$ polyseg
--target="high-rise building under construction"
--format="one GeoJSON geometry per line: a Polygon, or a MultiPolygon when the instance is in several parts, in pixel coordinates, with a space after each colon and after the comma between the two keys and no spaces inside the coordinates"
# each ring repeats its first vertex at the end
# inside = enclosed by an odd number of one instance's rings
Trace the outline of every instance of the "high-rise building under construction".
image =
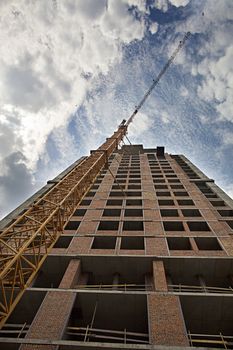
{"type": "Polygon", "coordinates": [[[6,350],[34,350],[111,349],[183,349],[192,347],[233,349],[233,201],[209,178],[182,155],[170,155],[164,152],[164,146],[146,150],[142,145],[121,145],[127,133],[127,128],[190,35],[188,31],[126,123],[124,119],[116,132],[88,157],[83,157],[54,179],[2,221],[0,227],[0,348],[6,350]]]}
{"type": "Polygon", "coordinates": [[[141,145],[125,145],[113,152],[96,177],[91,178],[91,173],[98,163],[98,159],[106,159],[107,150],[110,144],[123,136],[116,133],[106,141],[107,146],[92,152],[93,163],[84,165],[90,158],[82,158],[74,164],[2,221],[1,246],[1,319],[0,348],[5,350],[60,349],[159,349],[163,346],[180,348],[185,347],[233,348],[233,202],[219,187],[184,156],[164,153],[164,148],[146,149],[141,145]],[[80,193],[69,191],[80,183],[80,193]],[[66,189],[61,201],[57,204],[59,195],[66,189]],[[62,230],[59,222],[66,222],[62,230]]]}

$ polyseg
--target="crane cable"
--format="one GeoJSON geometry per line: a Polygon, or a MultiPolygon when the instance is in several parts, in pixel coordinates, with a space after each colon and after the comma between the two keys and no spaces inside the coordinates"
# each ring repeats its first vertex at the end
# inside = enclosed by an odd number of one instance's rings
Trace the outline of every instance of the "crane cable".
{"type": "Polygon", "coordinates": [[[157,85],[161,78],[167,70],[174,60],[176,56],[187,40],[191,34],[190,32],[186,32],[182,40],[180,41],[178,46],[168,60],[158,75],[155,80],[153,78],[153,82],[148,90],[145,94],[140,102],[136,107],[134,111],[130,117],[129,118],[127,122],[125,121],[127,120],[123,120],[122,125],[124,125],[124,124],[128,127],[129,125],[133,120],[135,116],[142,107],[147,99],[150,95],[155,87],[157,85]]]}

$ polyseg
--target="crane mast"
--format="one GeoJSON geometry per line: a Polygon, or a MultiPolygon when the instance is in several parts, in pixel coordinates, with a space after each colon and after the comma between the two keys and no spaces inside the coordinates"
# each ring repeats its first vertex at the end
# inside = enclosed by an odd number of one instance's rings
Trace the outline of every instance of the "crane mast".
{"type": "Polygon", "coordinates": [[[171,64],[180,50],[183,46],[190,35],[188,31],[178,46],[156,78],[128,120],[123,120],[116,132],[101,145],[97,150],[91,151],[91,154],[78,164],[46,193],[35,201],[24,213],[20,214],[12,224],[0,232],[0,328],[2,327],[12,312],[27,288],[32,282],[38,271],[59,237],[63,233],[63,229],[82,199],[89,189],[102,168],[108,164],[108,159],[112,153],[116,150],[127,133],[128,127],[151,93],[171,64]]]}

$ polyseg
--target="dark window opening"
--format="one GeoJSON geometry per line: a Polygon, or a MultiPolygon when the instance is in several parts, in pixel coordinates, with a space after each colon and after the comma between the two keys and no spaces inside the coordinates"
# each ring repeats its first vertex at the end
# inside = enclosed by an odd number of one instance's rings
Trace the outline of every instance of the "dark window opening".
{"type": "Polygon", "coordinates": [[[116,237],[108,236],[104,236],[100,237],[95,237],[92,244],[91,249],[115,249],[116,241],[116,237]]]}
{"type": "Polygon", "coordinates": [[[170,187],[173,189],[184,189],[183,185],[172,185],[171,183],[170,187]]]}
{"type": "Polygon", "coordinates": [[[177,179],[168,179],[166,180],[170,183],[180,183],[180,181],[177,177],[177,179]]]}
{"type": "Polygon", "coordinates": [[[127,199],[126,202],[126,206],[142,206],[142,200],[138,199],[127,199]]]}
{"type": "Polygon", "coordinates": [[[133,237],[129,236],[131,237],[122,237],[121,240],[121,244],[120,249],[131,250],[144,250],[144,237],[133,237]]]}
{"type": "Polygon", "coordinates": [[[178,211],[179,210],[173,209],[161,209],[160,212],[162,217],[177,217],[179,216],[178,211]]]}
{"type": "Polygon", "coordinates": [[[184,227],[182,222],[174,221],[171,221],[167,222],[163,222],[164,230],[167,231],[184,231],[184,227]]]}
{"type": "Polygon", "coordinates": [[[123,224],[123,230],[126,231],[143,231],[144,227],[143,222],[141,221],[124,221],[123,224]]]}
{"type": "Polygon", "coordinates": [[[87,210],[88,209],[76,209],[73,215],[76,216],[84,216],[87,210]]]}
{"type": "Polygon", "coordinates": [[[53,247],[54,248],[68,248],[69,245],[73,237],[71,236],[60,236],[59,238],[53,247]]]}
{"type": "Polygon", "coordinates": [[[189,238],[187,237],[168,237],[167,239],[168,245],[170,250],[190,250],[192,249],[189,238]]]}
{"type": "Polygon", "coordinates": [[[85,199],[81,201],[80,205],[82,206],[86,206],[90,205],[90,204],[92,200],[89,200],[85,199]]]}
{"type": "Polygon", "coordinates": [[[210,201],[211,204],[215,207],[219,207],[226,206],[225,202],[220,200],[216,201],[210,201]]]}
{"type": "Polygon", "coordinates": [[[107,200],[107,201],[106,205],[109,206],[122,206],[123,200],[117,199],[111,199],[107,200]]]}
{"type": "Polygon", "coordinates": [[[201,222],[187,222],[188,228],[189,226],[190,231],[211,231],[207,223],[203,221],[199,221],[201,222]]]}
{"type": "Polygon", "coordinates": [[[117,221],[100,221],[98,228],[98,230],[118,230],[119,224],[119,222],[117,221]]]}
{"type": "Polygon", "coordinates": [[[125,209],[125,214],[123,215],[130,217],[142,217],[143,215],[143,210],[141,209],[125,209]]]}
{"type": "Polygon", "coordinates": [[[229,228],[233,229],[233,221],[227,221],[227,224],[231,227],[229,228]]]}
{"type": "Polygon", "coordinates": [[[189,194],[187,192],[183,191],[174,191],[174,195],[178,197],[178,196],[181,197],[185,196],[189,196],[189,194]]]}
{"type": "Polygon", "coordinates": [[[164,196],[164,197],[168,197],[172,195],[171,194],[169,191],[156,191],[156,195],[159,197],[164,196]]]}
{"type": "Polygon", "coordinates": [[[130,190],[137,189],[141,190],[141,185],[133,184],[129,185],[128,186],[129,191],[130,190]]]}
{"type": "Polygon", "coordinates": [[[218,210],[218,212],[221,216],[226,217],[233,216],[233,210],[218,210]]]}
{"type": "Polygon", "coordinates": [[[74,230],[78,229],[79,225],[80,225],[80,221],[69,221],[65,227],[65,230],[74,230]]]}
{"type": "Polygon", "coordinates": [[[218,238],[212,237],[198,237],[194,239],[196,240],[195,241],[199,250],[222,250],[222,249],[217,239],[218,238]]]}
{"type": "Polygon", "coordinates": [[[121,209],[104,209],[103,216],[120,216],[121,212],[121,209]]]}
{"type": "Polygon", "coordinates": [[[189,205],[193,206],[194,204],[195,203],[191,200],[187,199],[182,199],[184,200],[177,200],[177,201],[179,205],[183,205],[184,206],[189,205]]]}
{"type": "Polygon", "coordinates": [[[168,186],[166,185],[154,185],[154,188],[157,189],[168,189],[168,186]]]}
{"type": "Polygon", "coordinates": [[[158,200],[159,205],[162,206],[166,206],[175,205],[174,201],[172,200],[158,200]]]}
{"type": "Polygon", "coordinates": [[[127,196],[132,197],[141,197],[142,193],[138,191],[130,191],[132,192],[128,191],[126,192],[127,196]]]}
{"type": "Polygon", "coordinates": [[[181,210],[183,215],[183,216],[188,217],[201,217],[200,211],[197,209],[183,209],[181,210]]]}

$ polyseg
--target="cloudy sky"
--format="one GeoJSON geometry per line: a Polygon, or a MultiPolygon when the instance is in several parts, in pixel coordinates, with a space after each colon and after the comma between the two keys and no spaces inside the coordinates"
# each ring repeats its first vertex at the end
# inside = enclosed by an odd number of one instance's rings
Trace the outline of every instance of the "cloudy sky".
{"type": "Polygon", "coordinates": [[[2,217],[78,158],[99,145],[114,131],[123,118],[128,119],[137,104],[181,39],[186,31],[190,31],[192,35],[136,118],[129,130],[130,141],[148,146],[165,145],[167,152],[185,154],[229,193],[233,196],[233,40],[233,0],[30,0],[0,0],[0,213],[2,217]]]}

